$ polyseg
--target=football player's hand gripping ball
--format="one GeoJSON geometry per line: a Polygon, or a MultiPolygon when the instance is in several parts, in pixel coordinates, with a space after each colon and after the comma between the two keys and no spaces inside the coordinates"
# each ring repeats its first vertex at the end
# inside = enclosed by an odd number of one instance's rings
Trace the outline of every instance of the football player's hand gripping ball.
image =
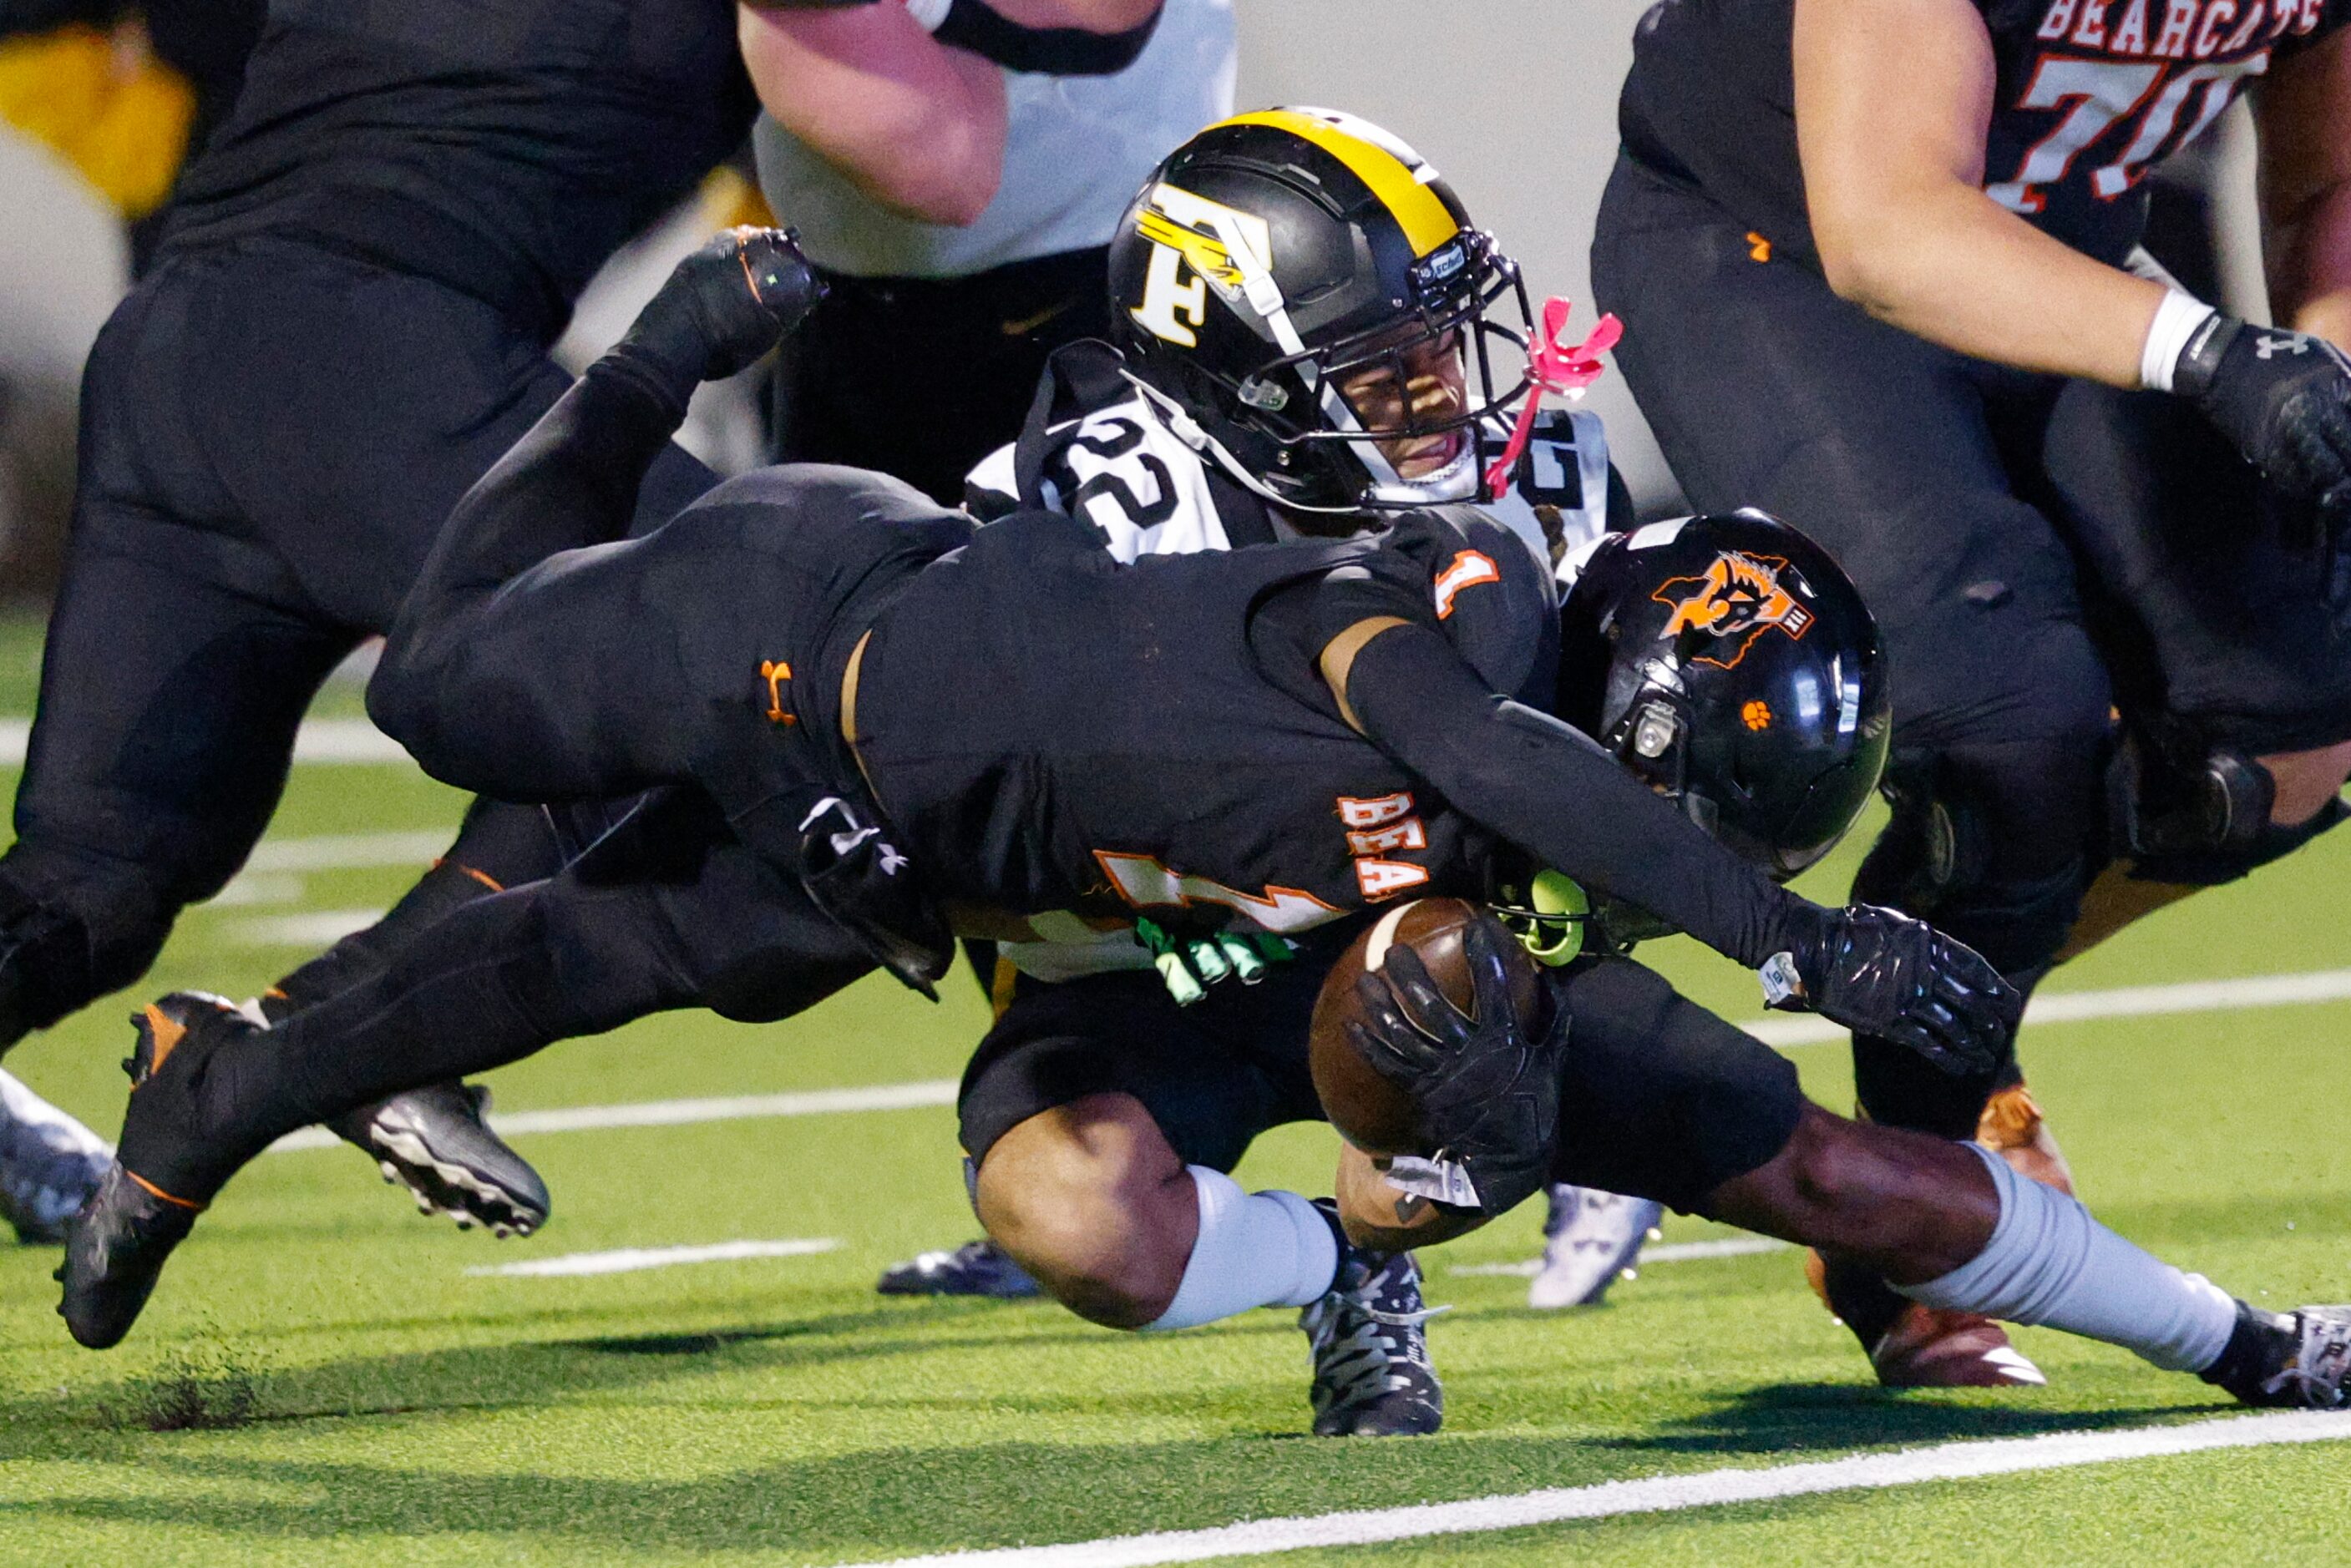
{"type": "Polygon", "coordinates": [[[799,324],[826,292],[789,231],[745,226],[724,232],[679,263],[622,340],[637,354],[655,361],[676,380],[691,383],[730,377],[756,361],[799,324]]]}
{"type": "Polygon", "coordinates": [[[1389,950],[1379,971],[1364,973],[1357,982],[1363,1017],[1345,1025],[1359,1054],[1412,1099],[1435,1161],[1454,1165],[1469,1179],[1477,1211],[1490,1217],[1505,1213],[1543,1186],[1552,1164],[1558,1132],[1560,1089],[1570,1021],[1544,985],[1536,992],[1538,1017],[1520,1017],[1510,997],[1510,975],[1494,926],[1479,919],[1463,932],[1463,951],[1473,985],[1472,1014],[1463,1012],[1445,996],[1416,953],[1401,942],[1389,950]]]}
{"type": "Polygon", "coordinates": [[[2337,531],[2351,522],[2351,360],[2331,343],[2309,334],[2258,327],[2217,314],[2191,336],[2173,372],[2172,389],[2194,402],[2273,486],[2295,499],[2316,503],[2337,531]]]}
{"type": "Polygon", "coordinates": [[[1767,961],[1760,971],[1768,1007],[1814,1012],[1855,1031],[1905,1045],[1951,1075],[1989,1074],[2003,1061],[2022,1011],[2022,996],[1972,949],[1890,909],[1864,904],[1835,910],[1799,901],[1789,922],[1786,949],[1767,961]]]}

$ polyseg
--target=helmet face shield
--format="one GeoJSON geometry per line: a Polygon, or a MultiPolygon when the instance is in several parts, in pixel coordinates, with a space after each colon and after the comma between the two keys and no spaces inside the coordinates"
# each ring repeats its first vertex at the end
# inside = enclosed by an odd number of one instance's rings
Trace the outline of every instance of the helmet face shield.
{"type": "Polygon", "coordinates": [[[1487,459],[1487,429],[1511,420],[1529,386],[1527,357],[1533,319],[1519,269],[1483,233],[1468,232],[1455,245],[1468,259],[1456,264],[1428,298],[1398,310],[1386,323],[1270,360],[1235,389],[1240,421],[1257,427],[1273,444],[1277,464],[1307,472],[1353,461],[1366,479],[1353,502],[1356,506],[1401,508],[1477,498],[1487,459]],[[1494,319],[1499,306],[1517,318],[1494,319]]]}
{"type": "Polygon", "coordinates": [[[1298,511],[1338,514],[1474,499],[1479,491],[1486,424],[1508,421],[1525,390],[1532,314],[1517,267],[1468,217],[1447,183],[1402,141],[1356,118],[1319,109],[1276,109],[1238,116],[1198,133],[1156,169],[1111,243],[1111,292],[1134,379],[1154,400],[1188,417],[1207,439],[1213,460],[1261,497],[1298,511]]]}

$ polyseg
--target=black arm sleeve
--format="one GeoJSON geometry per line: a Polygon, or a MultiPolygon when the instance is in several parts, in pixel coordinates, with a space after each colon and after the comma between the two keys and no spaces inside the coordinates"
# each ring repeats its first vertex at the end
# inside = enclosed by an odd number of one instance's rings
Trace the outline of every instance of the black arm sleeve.
{"type": "Polygon", "coordinates": [[[1781,949],[1779,924],[1798,899],[1714,841],[1582,734],[1552,717],[1494,695],[1437,631],[1416,623],[1381,631],[1357,654],[1348,676],[1346,699],[1369,740],[1436,788],[1464,813],[1578,882],[1644,909],[1752,969],[1781,949]]]}
{"type": "Polygon", "coordinates": [[[641,480],[683,418],[682,391],[616,351],[590,368],[456,505],[393,624],[368,696],[370,715],[438,779],[504,799],[538,801],[620,794],[692,777],[686,714],[693,710],[672,637],[643,607],[648,559],[664,551],[666,528],[625,541],[641,480]]]}
{"type": "Polygon", "coordinates": [[[941,44],[972,52],[1010,71],[1063,76],[1113,75],[1125,69],[1138,58],[1156,29],[1164,5],[1142,24],[1120,32],[1101,33],[1080,27],[1032,27],[1011,22],[981,0],[952,0],[949,11],[932,35],[941,44]]]}

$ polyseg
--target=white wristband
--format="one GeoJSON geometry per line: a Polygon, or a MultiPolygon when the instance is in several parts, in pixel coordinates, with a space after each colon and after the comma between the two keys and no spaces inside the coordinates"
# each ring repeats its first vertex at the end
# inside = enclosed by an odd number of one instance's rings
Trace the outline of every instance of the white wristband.
{"type": "Polygon", "coordinates": [[[2173,389],[2174,374],[2180,357],[2196,330],[2217,313],[2215,308],[2178,289],[2170,289],[2158,306],[2143,346],[2139,375],[2142,387],[2168,393],[2173,389]]]}
{"type": "Polygon", "coordinates": [[[945,20],[952,6],[953,0],[905,0],[907,9],[914,20],[927,32],[935,32],[945,20]]]}

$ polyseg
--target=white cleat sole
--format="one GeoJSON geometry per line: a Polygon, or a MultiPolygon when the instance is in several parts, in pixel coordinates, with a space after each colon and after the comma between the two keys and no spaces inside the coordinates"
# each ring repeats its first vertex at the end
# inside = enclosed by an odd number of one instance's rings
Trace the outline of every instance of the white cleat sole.
{"type": "Polygon", "coordinates": [[[387,1182],[406,1185],[422,1215],[445,1215],[462,1231],[471,1231],[479,1221],[475,1214],[461,1207],[437,1202],[431,1193],[420,1189],[409,1172],[429,1170],[445,1188],[465,1193],[487,1205],[499,1205],[517,1214],[513,1223],[491,1223],[487,1228],[497,1240],[532,1234],[539,1221],[522,1210],[509,1192],[483,1180],[466,1167],[438,1159],[415,1132],[378,1119],[369,1124],[371,1141],[378,1147],[379,1168],[387,1182]]]}

